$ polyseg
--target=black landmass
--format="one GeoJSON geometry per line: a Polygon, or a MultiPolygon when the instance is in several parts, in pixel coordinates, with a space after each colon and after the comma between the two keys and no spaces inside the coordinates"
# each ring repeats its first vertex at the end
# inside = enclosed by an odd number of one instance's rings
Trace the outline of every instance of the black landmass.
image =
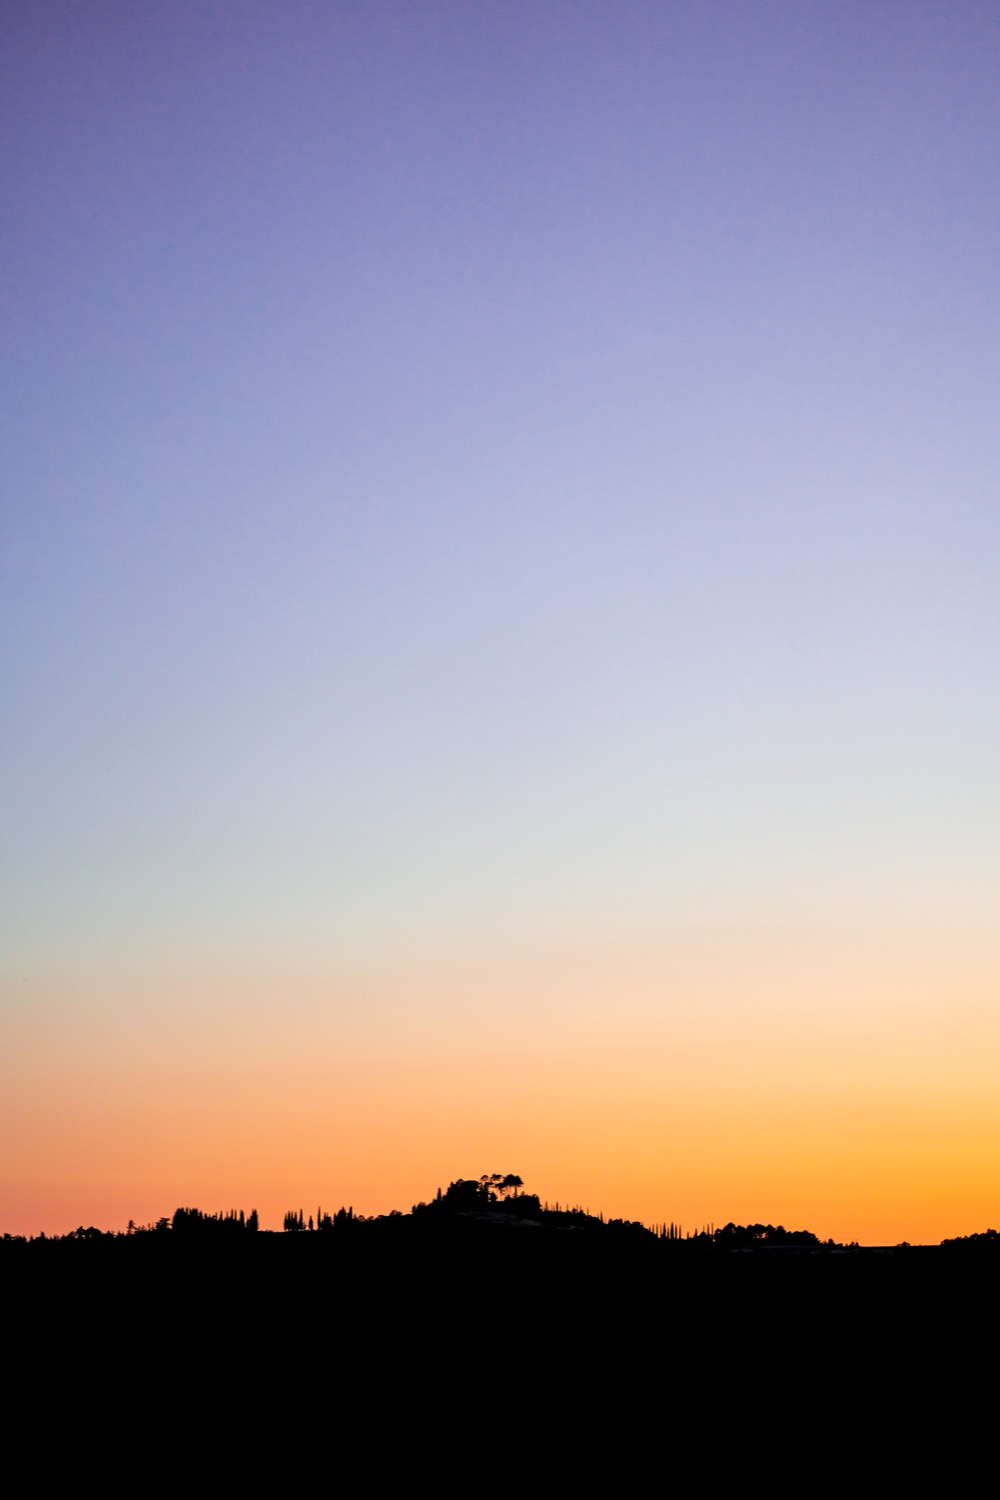
{"type": "Polygon", "coordinates": [[[227,1486],[298,1483],[443,1490],[607,1488],[649,1482],[722,1487],[721,1474],[736,1471],[742,1488],[900,1487],[908,1463],[948,1428],[950,1488],[964,1488],[963,1468],[994,1429],[996,1342],[1000,1326],[1000,1235],[992,1230],[930,1247],[837,1245],[806,1231],[756,1223],[682,1232],[543,1203],[512,1173],[458,1181],[409,1211],[366,1217],[351,1210],[289,1210],[281,1233],[261,1230],[255,1212],[177,1209],[171,1217],[111,1234],[84,1225],[66,1236],[0,1239],[6,1368],[17,1390],[7,1423],[42,1412],[54,1442],[107,1467],[108,1449],[168,1455],[172,1470],[227,1486]],[[205,1477],[199,1442],[223,1465],[221,1478],[205,1477]]]}

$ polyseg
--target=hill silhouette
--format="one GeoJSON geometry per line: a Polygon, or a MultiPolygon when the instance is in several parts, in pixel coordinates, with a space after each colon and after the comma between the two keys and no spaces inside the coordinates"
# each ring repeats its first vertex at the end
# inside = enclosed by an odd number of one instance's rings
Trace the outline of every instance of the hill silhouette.
{"type": "Polygon", "coordinates": [[[0,1240],[9,1366],[27,1400],[44,1390],[47,1416],[70,1431],[78,1413],[90,1413],[82,1443],[108,1422],[173,1455],[198,1429],[239,1433],[246,1448],[330,1440],[390,1473],[434,1438],[434,1482],[481,1484],[493,1462],[506,1483],[554,1485],[597,1462],[620,1481],[635,1454],[665,1443],[685,1474],[721,1444],[751,1467],[804,1447],[828,1464],[867,1434],[934,1421],[957,1395],[970,1414],[987,1388],[973,1378],[976,1355],[998,1332],[995,1231],[926,1249],[897,1246],[892,1253],[822,1242],[811,1232],[755,1223],[681,1233],[676,1225],[648,1226],[541,1201],[511,1173],[456,1180],[410,1210],[365,1217],[351,1210],[288,1210],[283,1231],[262,1231],[255,1211],[178,1209],[171,1216],[115,1234],[82,1226],[65,1236],[0,1240]],[[549,1468],[563,1443],[573,1447],[558,1475],[549,1468]]]}
{"type": "MultiPolygon", "coordinates": [[[[427,1201],[416,1202],[407,1213],[395,1209],[384,1214],[365,1216],[344,1205],[335,1211],[291,1209],[284,1214],[282,1234],[361,1237],[369,1245],[388,1241],[415,1246],[435,1238],[460,1236],[485,1242],[505,1230],[533,1231],[542,1239],[584,1236],[607,1245],[627,1237],[632,1244],[663,1245],[692,1252],[763,1251],[779,1248],[809,1253],[842,1248],[830,1240],[822,1243],[813,1232],[766,1224],[711,1226],[685,1234],[674,1222],[646,1226],[643,1222],[594,1214],[580,1206],[543,1203],[537,1194],[526,1192],[520,1175],[494,1172],[471,1179],[456,1178],[427,1201]]],[[[0,1245],[53,1245],[135,1240],[233,1243],[248,1236],[272,1237],[273,1232],[261,1231],[257,1210],[230,1209],[214,1212],[181,1205],[172,1214],[139,1226],[131,1220],[125,1232],[103,1231],[95,1226],[80,1226],[63,1236],[3,1236],[0,1245]]]]}
{"type": "Polygon", "coordinates": [[[865,1247],[821,1239],[811,1230],[761,1223],[709,1226],[686,1233],[674,1222],[651,1225],[592,1213],[580,1206],[543,1203],[537,1194],[525,1191],[519,1174],[496,1172],[469,1179],[458,1178],[406,1212],[396,1209],[376,1215],[355,1214],[353,1207],[343,1206],[331,1213],[318,1207],[313,1215],[300,1208],[285,1212],[282,1235],[260,1229],[258,1210],[229,1209],[213,1212],[181,1205],[170,1215],[142,1225],[129,1221],[126,1231],[104,1231],[95,1226],[80,1226],[62,1236],[25,1236],[5,1234],[0,1238],[0,1253],[34,1248],[34,1253],[45,1253],[41,1247],[133,1241],[234,1245],[251,1237],[263,1242],[288,1235],[335,1237],[341,1242],[417,1247],[433,1240],[458,1237],[484,1244],[507,1239],[506,1230],[533,1231],[532,1239],[566,1244],[567,1237],[605,1245],[625,1243],[676,1255],[719,1258],[728,1255],[798,1254],[911,1255],[936,1251],[1000,1257],[1000,1233],[993,1229],[945,1240],[938,1246],[865,1247]]]}

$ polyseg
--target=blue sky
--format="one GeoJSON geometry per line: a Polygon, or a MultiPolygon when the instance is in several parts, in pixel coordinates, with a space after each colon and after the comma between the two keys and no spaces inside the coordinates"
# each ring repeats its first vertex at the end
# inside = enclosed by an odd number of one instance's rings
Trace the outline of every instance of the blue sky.
{"type": "Polygon", "coordinates": [[[879,913],[909,922],[987,920],[997,890],[997,13],[990,5],[174,4],[153,10],[116,4],[4,7],[5,186],[3,548],[5,946],[9,973],[254,954],[340,955],[694,920],[879,913]]]}

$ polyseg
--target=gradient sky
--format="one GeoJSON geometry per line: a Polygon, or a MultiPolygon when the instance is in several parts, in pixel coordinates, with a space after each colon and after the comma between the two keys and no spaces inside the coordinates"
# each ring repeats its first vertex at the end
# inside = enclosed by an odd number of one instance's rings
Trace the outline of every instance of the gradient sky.
{"type": "Polygon", "coordinates": [[[1000,587],[998,464],[1000,13],[987,3],[497,3],[53,3],[0,6],[0,117],[3,131],[2,756],[0,1231],[37,1232],[241,1203],[275,1226],[288,1206],[406,1207],[455,1176],[514,1170],[545,1197],[683,1225],[764,1218],[866,1241],[926,1240],[1000,1224],[1000,587]]]}

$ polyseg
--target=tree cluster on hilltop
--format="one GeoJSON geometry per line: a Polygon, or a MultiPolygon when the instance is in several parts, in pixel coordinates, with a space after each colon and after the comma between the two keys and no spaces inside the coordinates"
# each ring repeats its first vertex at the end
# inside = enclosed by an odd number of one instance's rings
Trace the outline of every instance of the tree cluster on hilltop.
{"type": "Polygon", "coordinates": [[[769,1246],[792,1246],[802,1248],[813,1247],[818,1249],[823,1244],[813,1232],[805,1230],[786,1230],[783,1225],[757,1224],[742,1226],[731,1222],[713,1231],[711,1236],[713,1247],[724,1250],[753,1249],[769,1246]]]}
{"type": "Polygon", "coordinates": [[[439,1188],[433,1200],[412,1205],[411,1214],[418,1217],[464,1214],[502,1213],[509,1216],[525,1219],[538,1217],[542,1211],[538,1195],[522,1193],[523,1181],[517,1174],[484,1174],[478,1179],[458,1179],[450,1183],[444,1194],[439,1188]]]}
{"type": "Polygon", "coordinates": [[[181,1207],[175,1210],[170,1226],[173,1232],[185,1233],[257,1232],[259,1228],[259,1220],[256,1208],[246,1217],[242,1209],[214,1214],[206,1213],[196,1208],[181,1207]]]}
{"type": "Polygon", "coordinates": [[[941,1242],[941,1249],[996,1253],[1000,1252],[1000,1232],[992,1228],[972,1234],[946,1239],[941,1242]]]}

